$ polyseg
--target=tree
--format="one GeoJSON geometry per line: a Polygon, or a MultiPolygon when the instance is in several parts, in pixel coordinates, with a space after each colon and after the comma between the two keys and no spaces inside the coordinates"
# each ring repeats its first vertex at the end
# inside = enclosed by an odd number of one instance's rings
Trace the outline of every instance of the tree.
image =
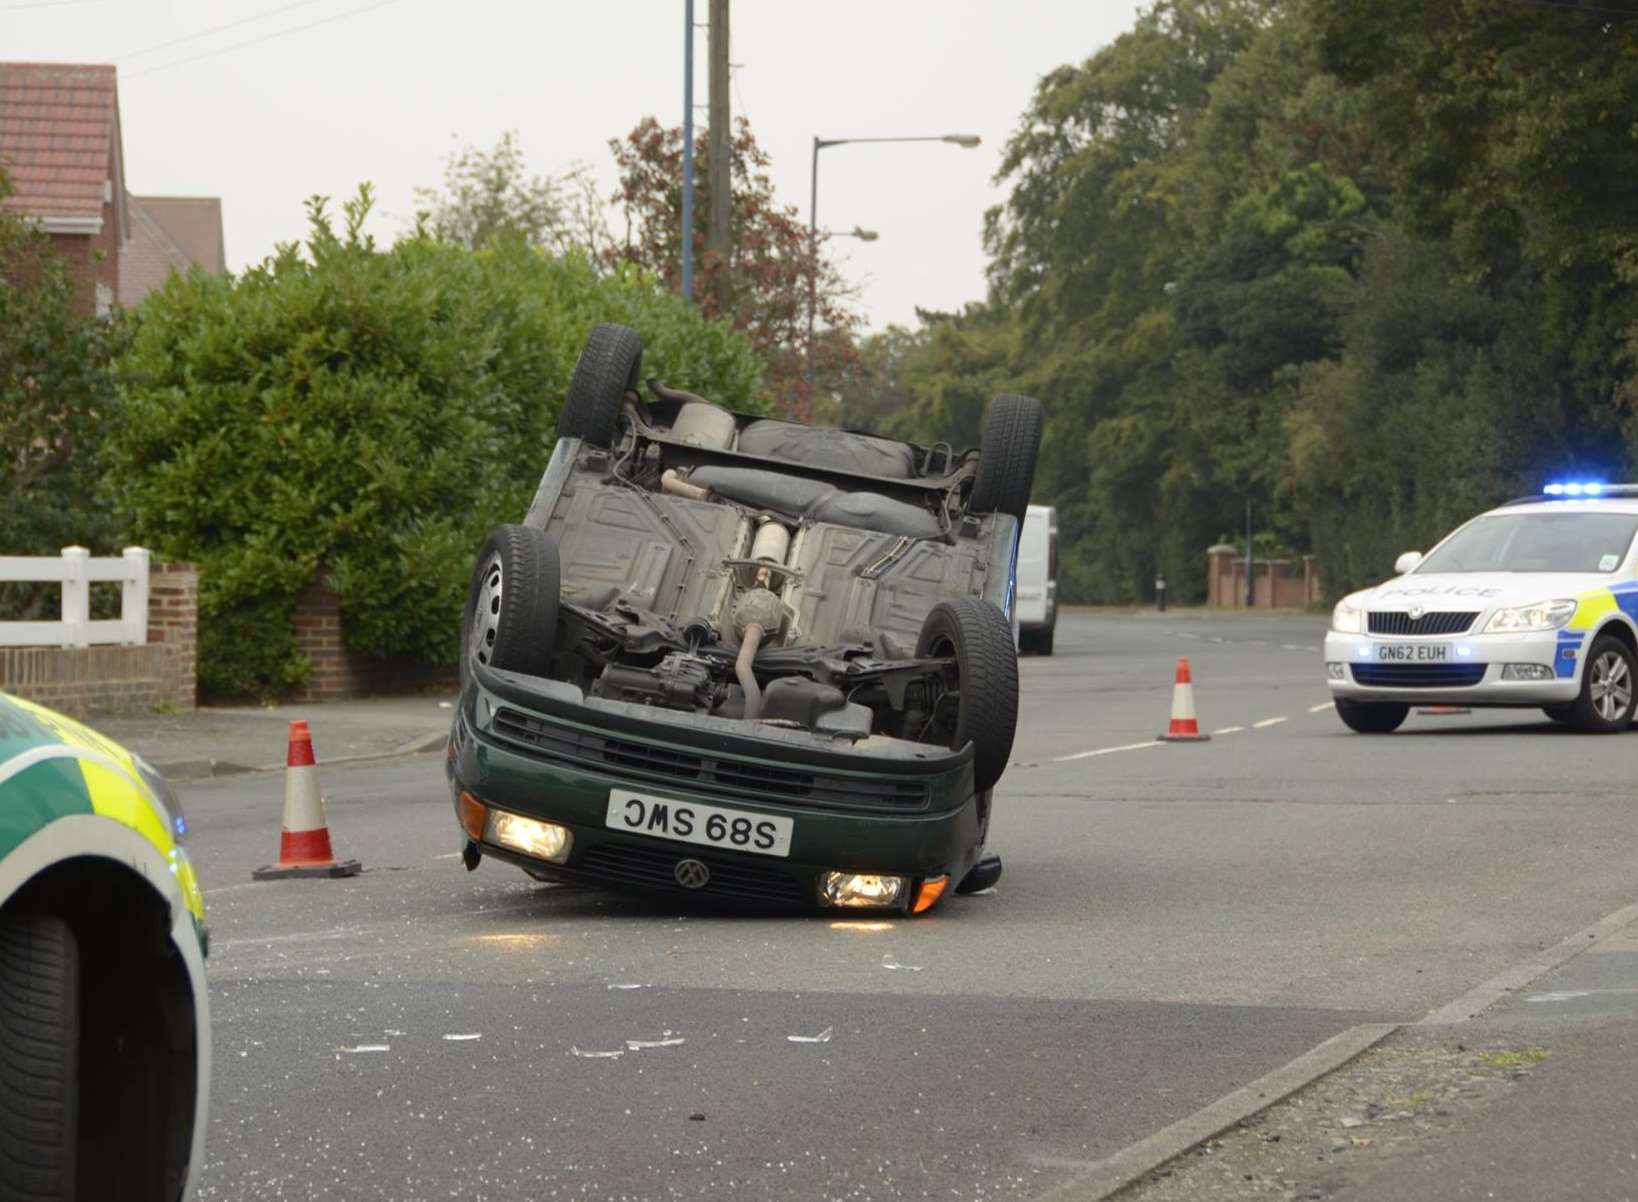
{"type": "MultiPolygon", "coordinates": [[[[100,552],[116,551],[122,531],[102,488],[102,436],[117,413],[112,365],[128,330],[117,314],[112,318],[78,316],[73,309],[75,281],[45,232],[14,213],[0,207],[0,555],[56,554],[64,545],[81,544],[100,552]]],[[[35,604],[21,590],[7,593],[7,606],[19,614],[35,604]]],[[[11,190],[0,172],[0,199],[11,190]]]]}
{"type": "Polygon", "coordinates": [[[606,253],[607,234],[589,172],[579,167],[558,176],[529,176],[515,129],[502,134],[491,151],[467,144],[446,159],[442,189],[417,188],[414,195],[424,207],[423,218],[436,235],[473,250],[502,234],[519,235],[526,243],[562,253],[576,246],[595,254],[606,253]]]}
{"type": "Polygon", "coordinates": [[[292,626],[293,600],[306,585],[321,579],[338,592],[350,649],[451,664],[472,555],[492,525],[523,513],[553,446],[556,411],[589,328],[602,321],[621,321],[644,331],[649,371],[742,408],[756,408],[760,367],[746,340],[633,272],[599,273],[583,254],[548,255],[513,231],[499,231],[475,251],[416,230],[383,250],[361,231],[372,200],[367,187],[344,205],[338,230],[322,197],[309,201],[310,235],[241,275],[176,278],[147,300],[124,370],[124,418],[112,451],[122,498],[139,534],[164,553],[201,563],[201,684],[218,695],[274,695],[305,677],[292,626]]]}
{"type": "MultiPolygon", "coordinates": [[[[738,118],[731,143],[731,176],[734,262],[723,264],[705,252],[709,147],[705,133],[697,137],[695,227],[691,234],[695,250],[697,302],[708,317],[723,317],[746,336],[766,364],[768,389],[774,401],[803,418],[811,415],[812,403],[803,382],[807,363],[807,308],[810,287],[815,293],[818,336],[813,347],[815,376],[833,386],[854,366],[856,353],[851,336],[862,320],[850,304],[853,295],[821,239],[811,248],[807,228],[794,207],[778,204],[767,169],[770,158],[757,144],[747,121],[738,118]],[[722,275],[728,275],[728,286],[717,287],[722,275]]],[[[610,146],[620,172],[620,186],[613,199],[624,220],[624,234],[604,258],[610,266],[631,265],[649,273],[673,290],[680,289],[682,129],[663,127],[651,116],[610,146]]]]}

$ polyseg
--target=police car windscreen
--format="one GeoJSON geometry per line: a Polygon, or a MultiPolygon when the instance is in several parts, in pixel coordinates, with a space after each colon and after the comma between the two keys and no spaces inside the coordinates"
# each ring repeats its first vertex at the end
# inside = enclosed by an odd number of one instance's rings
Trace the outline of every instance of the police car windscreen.
{"type": "Polygon", "coordinates": [[[1512,571],[1516,572],[1613,572],[1622,562],[1638,528],[1638,515],[1615,513],[1563,512],[1502,514],[1482,516],[1456,532],[1417,566],[1417,573],[1512,571]]]}

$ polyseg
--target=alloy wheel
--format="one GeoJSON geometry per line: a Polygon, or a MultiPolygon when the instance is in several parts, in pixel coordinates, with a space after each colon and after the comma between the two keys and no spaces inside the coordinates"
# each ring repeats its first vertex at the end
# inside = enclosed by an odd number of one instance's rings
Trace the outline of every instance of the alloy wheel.
{"type": "Polygon", "coordinates": [[[1633,678],[1626,658],[1612,650],[1604,653],[1595,660],[1591,669],[1592,674],[1589,686],[1589,697],[1599,716],[1607,722],[1614,722],[1627,713],[1632,703],[1633,695],[1633,678]]]}

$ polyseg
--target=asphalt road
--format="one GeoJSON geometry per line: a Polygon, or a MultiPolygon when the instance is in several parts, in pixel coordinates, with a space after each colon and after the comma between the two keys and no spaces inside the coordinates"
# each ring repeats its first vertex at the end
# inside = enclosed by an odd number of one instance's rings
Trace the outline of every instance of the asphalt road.
{"type": "Polygon", "coordinates": [[[1637,839],[1628,784],[1634,738],[1576,736],[1531,713],[1414,718],[1393,737],[1352,736],[1326,708],[1317,620],[1066,613],[1053,658],[1025,660],[1022,727],[991,831],[1008,869],[994,894],[952,900],[928,919],[885,923],[736,917],[686,911],[610,893],[540,886],[495,861],[466,874],[437,755],[325,770],[323,780],[338,850],[368,868],[357,880],[251,884],[250,870],[275,856],[282,782],[276,774],[214,781],[184,789],[212,927],[216,1086],[203,1199],[767,1199],[1022,1198],[1055,1188],[1096,1162],[1362,1021],[1413,1020],[1629,901],[1637,839]],[[1176,655],[1190,655],[1206,744],[1161,745],[1176,655]]]}

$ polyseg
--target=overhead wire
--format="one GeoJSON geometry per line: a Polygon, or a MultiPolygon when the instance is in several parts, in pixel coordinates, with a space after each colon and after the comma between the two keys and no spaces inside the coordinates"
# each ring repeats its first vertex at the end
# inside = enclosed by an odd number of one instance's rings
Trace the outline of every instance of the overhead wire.
{"type": "Polygon", "coordinates": [[[289,11],[319,3],[325,3],[329,0],[294,0],[294,2],[175,38],[116,56],[115,61],[120,62],[201,39],[215,34],[273,17],[289,11]]]}
{"type": "Polygon", "coordinates": [[[104,0],[34,0],[34,2],[0,6],[0,12],[20,11],[34,9],[46,9],[66,7],[91,3],[100,3],[104,0]]]}
{"type": "Polygon", "coordinates": [[[127,74],[121,76],[123,82],[160,72],[313,29],[395,4],[402,0],[377,0],[375,2],[300,25],[290,27],[226,46],[212,49],[193,55],[127,74]]]}

